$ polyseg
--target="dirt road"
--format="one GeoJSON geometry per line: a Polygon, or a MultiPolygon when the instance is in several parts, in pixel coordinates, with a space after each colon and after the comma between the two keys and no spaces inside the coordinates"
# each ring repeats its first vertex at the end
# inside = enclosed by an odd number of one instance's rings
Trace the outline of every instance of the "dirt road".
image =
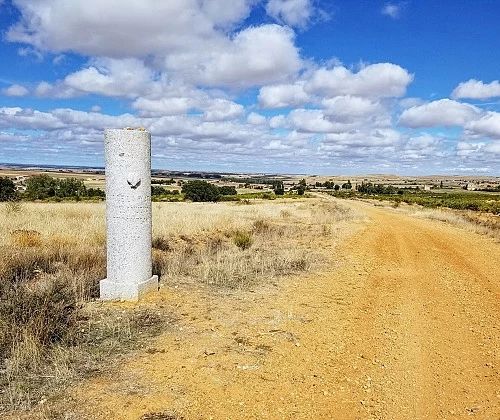
{"type": "Polygon", "coordinates": [[[162,335],[140,355],[109,376],[96,378],[71,391],[73,418],[167,419],[175,417],[189,419],[258,419],[450,419],[461,418],[500,419],[500,244],[441,222],[426,220],[361,203],[355,204],[368,218],[356,232],[331,252],[331,264],[325,272],[287,281],[277,287],[229,296],[212,295],[193,289],[167,289],[149,300],[150,305],[161,305],[167,302],[181,314],[182,320],[176,329],[162,335]]]}

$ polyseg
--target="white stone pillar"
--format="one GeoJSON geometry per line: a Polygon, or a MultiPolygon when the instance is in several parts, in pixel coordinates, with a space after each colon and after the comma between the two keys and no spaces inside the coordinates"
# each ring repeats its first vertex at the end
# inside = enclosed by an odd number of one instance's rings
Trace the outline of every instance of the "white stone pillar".
{"type": "Polygon", "coordinates": [[[152,276],[152,217],[151,194],[151,134],[143,130],[121,129],[105,130],[106,217],[107,251],[107,278],[100,281],[100,298],[104,300],[113,300],[117,299],[136,300],[149,291],[158,290],[158,276],[152,276]]]}

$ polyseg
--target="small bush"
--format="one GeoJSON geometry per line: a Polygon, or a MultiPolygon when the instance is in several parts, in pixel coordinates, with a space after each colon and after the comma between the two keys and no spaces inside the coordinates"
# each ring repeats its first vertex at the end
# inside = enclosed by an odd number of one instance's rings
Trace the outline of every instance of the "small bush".
{"type": "Polygon", "coordinates": [[[253,223],[252,227],[252,231],[255,233],[260,234],[267,233],[271,230],[271,226],[269,222],[260,218],[253,223]]]}
{"type": "Polygon", "coordinates": [[[152,247],[159,250],[164,251],[166,252],[171,251],[171,247],[168,241],[163,237],[157,236],[153,238],[152,243],[152,247]]]}
{"type": "Polygon", "coordinates": [[[253,241],[252,237],[250,233],[245,231],[236,231],[233,237],[233,241],[236,246],[242,250],[245,250],[251,247],[253,241]]]}

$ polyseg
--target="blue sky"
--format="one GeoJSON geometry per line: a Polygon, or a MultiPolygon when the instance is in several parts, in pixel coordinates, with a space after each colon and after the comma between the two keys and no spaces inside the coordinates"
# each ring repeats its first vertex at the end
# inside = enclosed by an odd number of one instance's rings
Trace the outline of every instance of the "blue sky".
{"type": "Polygon", "coordinates": [[[104,128],[144,127],[151,131],[153,168],[247,172],[339,174],[385,173],[404,174],[459,174],[500,175],[500,3],[495,0],[414,0],[389,2],[374,0],[141,0],[38,0],[0,0],[0,162],[103,166],[103,132],[104,128]]]}

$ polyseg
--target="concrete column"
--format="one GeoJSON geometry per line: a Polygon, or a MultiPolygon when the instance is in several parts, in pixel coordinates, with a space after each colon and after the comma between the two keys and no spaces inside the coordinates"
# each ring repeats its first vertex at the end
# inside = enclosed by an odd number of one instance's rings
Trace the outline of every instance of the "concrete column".
{"type": "Polygon", "coordinates": [[[158,290],[158,276],[152,276],[152,217],[151,194],[151,135],[147,131],[128,129],[111,129],[105,131],[106,210],[107,254],[107,278],[100,281],[100,298],[104,300],[113,300],[117,299],[136,300],[149,291],[158,290]]]}

